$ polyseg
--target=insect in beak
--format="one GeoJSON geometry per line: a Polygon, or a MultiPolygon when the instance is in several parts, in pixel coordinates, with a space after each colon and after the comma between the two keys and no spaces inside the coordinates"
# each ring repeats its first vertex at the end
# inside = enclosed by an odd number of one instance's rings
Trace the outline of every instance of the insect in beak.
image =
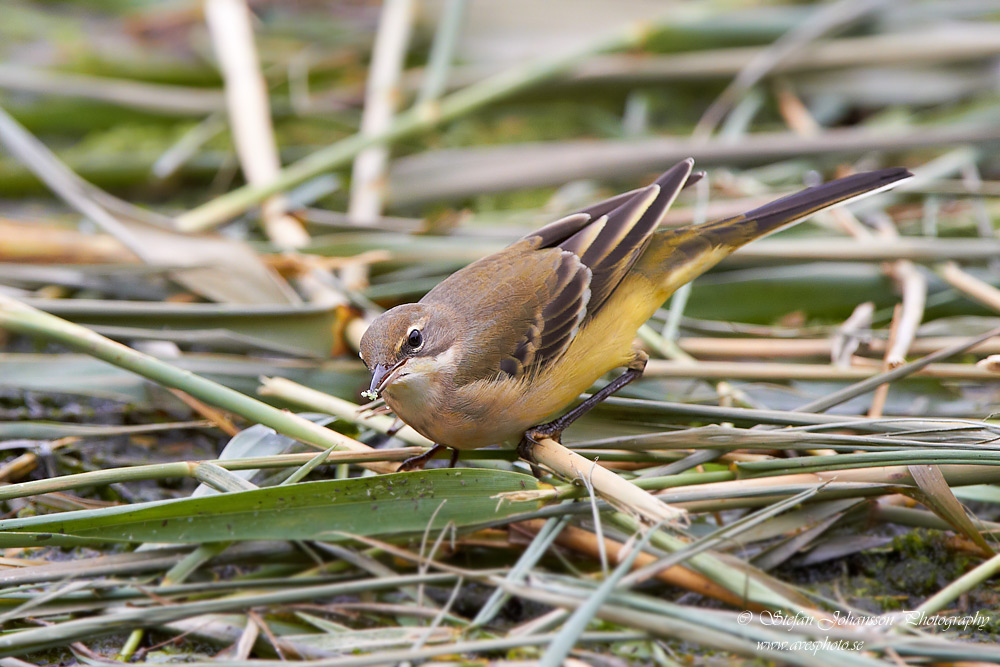
{"type": "Polygon", "coordinates": [[[377,364],[372,371],[372,378],[369,390],[363,394],[373,400],[398,376],[398,372],[408,359],[404,358],[391,367],[388,367],[382,364],[377,364]]]}

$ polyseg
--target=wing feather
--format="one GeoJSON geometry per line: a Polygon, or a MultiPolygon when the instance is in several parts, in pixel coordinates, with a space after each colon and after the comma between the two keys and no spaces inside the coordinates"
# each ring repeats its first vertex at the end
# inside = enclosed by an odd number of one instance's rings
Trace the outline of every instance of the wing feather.
{"type": "Polygon", "coordinates": [[[526,239],[540,248],[553,247],[562,251],[561,261],[553,275],[535,321],[528,329],[512,355],[514,360],[506,366],[518,373],[536,372],[567,349],[584,322],[598,312],[644,250],[673,200],[689,179],[692,163],[686,160],[664,173],[654,184],[605,201],[548,225],[526,239]]]}
{"type": "MultiPolygon", "coordinates": [[[[692,161],[684,161],[667,171],[652,185],[610,199],[546,225],[507,248],[504,261],[520,267],[520,275],[505,289],[496,283],[491,289],[507,290],[514,301],[504,304],[511,314],[504,318],[482,318],[484,322],[472,322],[482,340],[490,339],[499,348],[477,360],[477,371],[469,373],[469,380],[499,373],[511,377],[536,374],[560,357],[571,344],[582,326],[600,310],[646,248],[666,211],[684,185],[699,178],[691,175],[692,161]],[[522,333],[512,340],[496,320],[510,322],[513,315],[522,333]]],[[[497,262],[483,259],[475,269],[488,282],[491,270],[500,270],[497,262]]]]}
{"type": "Polygon", "coordinates": [[[552,222],[527,236],[523,240],[532,240],[540,248],[546,248],[555,246],[561,241],[575,234],[592,220],[593,216],[586,212],[578,212],[552,222]]]}
{"type": "Polygon", "coordinates": [[[563,352],[567,343],[577,332],[587,313],[587,306],[590,300],[591,270],[583,264],[578,256],[568,251],[562,251],[560,266],[555,273],[555,283],[549,297],[541,308],[535,325],[529,333],[532,337],[533,344],[525,347],[525,352],[531,351],[530,356],[524,353],[522,362],[524,370],[534,371],[563,352]]]}
{"type": "Polygon", "coordinates": [[[636,191],[634,195],[606,214],[607,220],[597,234],[585,235],[589,227],[582,229],[558,247],[576,252],[593,273],[588,317],[592,317],[598,312],[646,248],[665,213],[689,179],[694,161],[686,160],[676,165],[662,175],[651,185],[636,191]]]}

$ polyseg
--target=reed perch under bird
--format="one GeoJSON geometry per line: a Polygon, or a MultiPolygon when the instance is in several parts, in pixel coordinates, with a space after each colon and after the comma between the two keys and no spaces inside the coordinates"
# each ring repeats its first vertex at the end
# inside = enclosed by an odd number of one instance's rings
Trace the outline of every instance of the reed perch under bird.
{"type": "Polygon", "coordinates": [[[360,356],[372,373],[370,392],[378,393],[401,420],[437,445],[426,453],[403,462],[401,470],[419,468],[442,446],[452,447],[452,466],[459,450],[520,441],[522,447],[542,436],[558,438],[563,429],[602,400],[641,375],[648,357],[632,345],[637,331],[677,288],[693,279],[748,242],[792,224],[828,207],[891,187],[912,175],[904,168],[890,168],[853,175],[800,191],[738,216],[701,225],[659,229],[660,221],[681,190],[703,176],[692,172],[693,160],[688,159],[672,167],[647,187],[624,193],[547,225],[498,252],[474,262],[445,279],[418,302],[392,308],[373,321],[361,340],[360,356]],[[568,406],[606,372],[624,366],[625,372],[571,411],[548,423],[541,422],[568,406]]]}

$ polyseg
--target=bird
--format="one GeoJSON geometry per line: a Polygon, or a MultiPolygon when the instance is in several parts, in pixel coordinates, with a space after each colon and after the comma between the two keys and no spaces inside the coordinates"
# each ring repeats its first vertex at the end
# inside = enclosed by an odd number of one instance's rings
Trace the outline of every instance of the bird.
{"type": "Polygon", "coordinates": [[[545,225],[501,250],[467,265],[442,281],[417,302],[393,307],[372,320],[360,342],[360,356],[372,375],[367,398],[382,397],[395,416],[435,444],[427,452],[402,462],[400,471],[419,469],[442,448],[451,448],[451,465],[455,466],[459,450],[516,442],[522,456],[530,455],[530,445],[542,436],[557,439],[568,425],[609,396],[642,375],[648,356],[632,346],[637,332],[673,292],[746,243],[789,226],[831,206],[886,189],[912,176],[905,168],[888,168],[859,173],[801,190],[743,214],[704,224],[661,229],[663,217],[681,190],[705,175],[693,170],[694,160],[686,159],[667,170],[650,185],[616,196],[545,225]],[[615,367],[625,371],[570,411],[548,422],[615,367]]]}

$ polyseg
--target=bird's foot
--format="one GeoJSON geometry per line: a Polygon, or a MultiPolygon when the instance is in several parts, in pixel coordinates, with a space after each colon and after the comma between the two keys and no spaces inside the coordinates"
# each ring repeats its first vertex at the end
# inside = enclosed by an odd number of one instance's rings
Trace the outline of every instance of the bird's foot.
{"type": "Polygon", "coordinates": [[[532,458],[529,454],[532,445],[545,438],[551,439],[561,443],[561,433],[578,419],[623,387],[642,375],[649,356],[641,351],[635,351],[626,371],[600,390],[569,411],[550,422],[532,427],[525,434],[518,447],[518,452],[521,457],[530,462],[532,458]]]}
{"type": "MultiPolygon", "coordinates": [[[[422,469],[427,462],[433,458],[438,451],[447,448],[444,445],[436,444],[422,454],[404,460],[397,469],[397,473],[422,469]]],[[[451,447],[451,454],[449,467],[455,467],[458,460],[459,450],[451,447]]]]}
{"type": "Polygon", "coordinates": [[[542,479],[543,473],[534,455],[534,447],[543,439],[551,439],[559,442],[561,438],[562,428],[556,421],[536,426],[525,432],[517,448],[518,456],[529,464],[532,474],[538,479],[542,479]]]}

